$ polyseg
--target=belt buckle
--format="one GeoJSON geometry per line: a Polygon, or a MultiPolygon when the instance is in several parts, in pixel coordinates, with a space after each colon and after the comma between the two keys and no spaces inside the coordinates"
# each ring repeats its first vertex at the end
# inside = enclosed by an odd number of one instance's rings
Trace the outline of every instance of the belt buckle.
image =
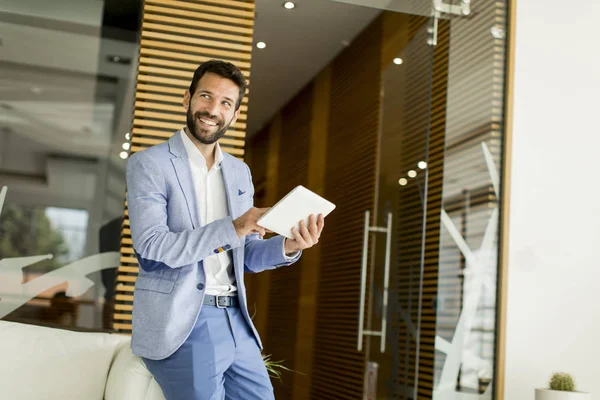
{"type": "Polygon", "coordinates": [[[227,305],[225,305],[221,307],[219,304],[219,297],[226,297],[224,296],[215,295],[215,305],[217,308],[221,308],[222,309],[227,307],[227,305]]]}

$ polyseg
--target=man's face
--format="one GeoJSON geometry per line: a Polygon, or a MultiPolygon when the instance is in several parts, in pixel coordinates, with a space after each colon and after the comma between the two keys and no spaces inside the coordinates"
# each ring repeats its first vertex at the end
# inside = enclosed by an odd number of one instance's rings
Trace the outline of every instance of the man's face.
{"type": "Polygon", "coordinates": [[[194,94],[191,96],[187,90],[184,97],[184,106],[187,112],[187,126],[192,135],[199,141],[204,144],[212,144],[224,136],[230,125],[236,122],[239,115],[239,110],[235,110],[236,105],[239,95],[239,87],[232,81],[213,73],[206,73],[198,82],[194,94]]]}

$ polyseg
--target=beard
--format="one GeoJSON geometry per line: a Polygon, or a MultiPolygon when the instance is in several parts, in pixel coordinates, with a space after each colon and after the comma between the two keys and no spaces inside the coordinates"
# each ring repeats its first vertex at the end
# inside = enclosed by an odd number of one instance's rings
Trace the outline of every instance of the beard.
{"type": "Polygon", "coordinates": [[[186,114],[186,121],[188,129],[195,138],[201,143],[207,145],[213,144],[223,137],[230,126],[233,119],[226,124],[224,120],[221,120],[216,117],[211,115],[207,112],[197,112],[193,114],[189,108],[186,114]],[[200,127],[200,118],[204,118],[216,122],[216,126],[217,130],[213,133],[210,133],[210,131],[200,127]]]}

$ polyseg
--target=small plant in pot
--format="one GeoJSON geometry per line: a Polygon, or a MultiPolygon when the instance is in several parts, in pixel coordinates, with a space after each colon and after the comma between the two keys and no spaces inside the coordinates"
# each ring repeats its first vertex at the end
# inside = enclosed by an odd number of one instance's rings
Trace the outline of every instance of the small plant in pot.
{"type": "Polygon", "coordinates": [[[536,389],[535,400],[591,400],[591,397],[589,393],[576,391],[576,386],[573,377],[566,373],[554,373],[550,380],[548,389],[536,389]]]}

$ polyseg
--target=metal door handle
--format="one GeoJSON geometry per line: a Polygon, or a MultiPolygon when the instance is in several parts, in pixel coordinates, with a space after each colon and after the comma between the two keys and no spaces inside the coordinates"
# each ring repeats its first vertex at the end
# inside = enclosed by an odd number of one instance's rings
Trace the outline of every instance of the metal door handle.
{"type": "Polygon", "coordinates": [[[391,248],[392,226],[392,215],[391,211],[388,215],[387,225],[386,240],[385,265],[384,276],[383,294],[382,315],[382,320],[381,337],[380,350],[382,353],[385,352],[386,335],[387,325],[387,312],[388,306],[389,284],[390,266],[391,248]]]}
{"type": "Polygon", "coordinates": [[[391,253],[392,219],[392,212],[388,213],[387,226],[385,227],[370,226],[370,210],[365,211],[363,242],[361,276],[361,287],[360,296],[358,337],[357,350],[362,351],[364,336],[381,336],[380,351],[385,353],[385,347],[387,324],[387,314],[389,290],[390,261],[391,253]],[[364,329],[366,287],[367,259],[368,259],[368,240],[370,232],[386,233],[386,246],[383,290],[383,298],[381,331],[373,331],[364,329]]]}
{"type": "Polygon", "coordinates": [[[368,239],[370,227],[370,210],[365,211],[364,226],[363,241],[362,258],[361,281],[360,303],[359,308],[359,316],[358,339],[357,350],[362,351],[364,331],[364,309],[365,303],[367,262],[368,252],[368,239]]]}

